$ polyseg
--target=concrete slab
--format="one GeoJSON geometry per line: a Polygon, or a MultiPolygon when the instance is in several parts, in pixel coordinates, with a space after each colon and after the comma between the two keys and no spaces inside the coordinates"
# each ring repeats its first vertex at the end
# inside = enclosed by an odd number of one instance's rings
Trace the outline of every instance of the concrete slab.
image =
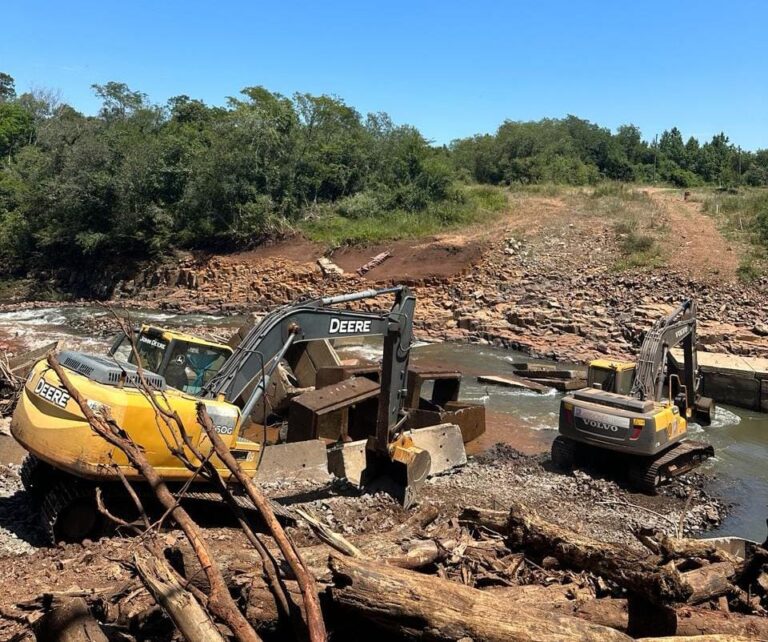
{"type": "Polygon", "coordinates": [[[256,480],[267,481],[285,479],[306,479],[322,481],[329,479],[327,449],[325,443],[320,440],[315,439],[301,442],[279,444],[266,447],[259,467],[255,476],[256,480]]]}
{"type": "MultiPolygon", "coordinates": [[[[698,362],[703,381],[702,393],[720,403],[726,403],[749,409],[768,411],[768,375],[768,359],[747,357],[721,353],[698,352],[698,362]]],[[[683,365],[683,350],[676,349],[670,352],[676,364],[683,365]]]]}
{"type": "Polygon", "coordinates": [[[508,387],[512,387],[531,390],[543,394],[549,393],[553,387],[536,383],[515,375],[498,376],[492,375],[482,375],[477,377],[478,382],[508,387]]]}
{"type": "Polygon", "coordinates": [[[461,431],[456,424],[443,424],[441,425],[418,429],[409,433],[413,439],[414,445],[428,451],[432,458],[432,464],[430,470],[430,476],[439,474],[456,467],[466,465],[467,459],[461,431]]]}
{"type": "Polygon", "coordinates": [[[366,466],[366,458],[365,449],[367,440],[356,441],[340,444],[334,446],[328,450],[328,470],[334,475],[339,478],[345,478],[353,485],[359,486],[362,473],[366,466]]]}

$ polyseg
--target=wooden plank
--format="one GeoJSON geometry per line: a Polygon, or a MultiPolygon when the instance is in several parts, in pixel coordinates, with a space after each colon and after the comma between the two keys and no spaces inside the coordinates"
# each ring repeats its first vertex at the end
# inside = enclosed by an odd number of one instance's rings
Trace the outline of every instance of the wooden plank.
{"type": "Polygon", "coordinates": [[[35,363],[46,356],[50,352],[56,352],[61,348],[62,340],[57,340],[40,348],[19,354],[9,359],[8,364],[12,373],[20,377],[25,378],[35,363]]]}
{"type": "Polygon", "coordinates": [[[493,375],[481,375],[477,377],[478,382],[509,387],[531,390],[540,393],[547,393],[551,391],[552,386],[543,385],[514,375],[497,376],[493,375]]]}

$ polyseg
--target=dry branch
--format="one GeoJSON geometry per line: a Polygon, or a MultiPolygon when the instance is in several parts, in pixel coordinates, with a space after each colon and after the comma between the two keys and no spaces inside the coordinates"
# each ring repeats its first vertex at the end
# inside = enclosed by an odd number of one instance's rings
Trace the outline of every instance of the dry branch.
{"type": "Polygon", "coordinates": [[[306,614],[309,637],[312,642],[324,642],[326,638],[326,631],[322,613],[317,596],[317,589],[314,578],[309,572],[293,544],[276,518],[268,500],[256,485],[252,478],[245,474],[241,467],[215,429],[203,403],[198,403],[198,421],[205,431],[217,455],[245,490],[249,498],[259,512],[276,542],[282,555],[297,579],[302,595],[306,614]]]}
{"type": "Polygon", "coordinates": [[[217,564],[210,554],[198,526],[178,503],[168,487],[148,460],[142,449],[114,421],[95,414],[88,405],[86,400],[73,385],[54,355],[49,354],[48,363],[55,372],[64,387],[76,402],[93,430],[108,442],[120,449],[153,490],[161,504],[176,521],[184,532],[198,557],[202,568],[210,584],[210,594],[207,606],[210,611],[229,626],[237,639],[246,642],[258,642],[260,639],[237,607],[227,588],[217,564]]]}
{"type": "Polygon", "coordinates": [[[187,642],[223,642],[223,638],[205,610],[190,592],[183,588],[165,561],[153,555],[142,557],[136,555],[134,559],[138,573],[145,585],[156,601],[169,616],[187,642]]]}

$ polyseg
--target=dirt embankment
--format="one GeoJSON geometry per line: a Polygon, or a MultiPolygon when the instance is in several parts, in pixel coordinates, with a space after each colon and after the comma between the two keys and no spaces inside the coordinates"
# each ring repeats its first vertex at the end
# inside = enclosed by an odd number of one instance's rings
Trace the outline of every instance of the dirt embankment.
{"type": "Polygon", "coordinates": [[[344,273],[329,273],[317,264],[322,248],[300,238],[251,252],[186,261],[141,274],[118,288],[117,301],[126,305],[163,307],[176,310],[221,312],[260,311],[302,297],[327,295],[401,282],[414,287],[419,300],[416,320],[419,339],[488,342],[556,360],[584,361],[605,354],[628,358],[636,349],[645,330],[675,303],[692,296],[699,302],[699,341],[702,349],[768,357],[768,279],[747,284],[738,281],[737,270],[743,249],[726,240],[696,203],[685,202],[678,191],[643,190],[640,207],[635,207],[630,224],[653,226],[660,254],[653,267],[619,270],[625,251],[618,225],[627,205],[564,194],[558,197],[510,196],[510,212],[488,228],[363,248],[339,248],[328,256],[344,273]],[[361,277],[354,271],[378,253],[391,251],[390,258],[361,277]]]}

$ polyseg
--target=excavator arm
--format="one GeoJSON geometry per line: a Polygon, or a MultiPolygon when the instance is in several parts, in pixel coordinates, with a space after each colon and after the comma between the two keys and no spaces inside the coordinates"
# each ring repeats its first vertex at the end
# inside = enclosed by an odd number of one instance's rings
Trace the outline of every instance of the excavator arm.
{"type": "Polygon", "coordinates": [[[393,440],[405,391],[415,306],[415,298],[408,288],[400,286],[379,290],[367,290],[340,296],[326,297],[284,306],[268,315],[250,331],[204,390],[203,396],[209,398],[223,398],[231,403],[242,402],[242,416],[248,416],[266,391],[272,374],[292,344],[303,342],[348,337],[384,336],[384,346],[375,447],[378,452],[384,454],[393,440]],[[351,311],[337,306],[347,303],[380,297],[394,294],[394,302],[388,312],[351,311]],[[244,392],[252,390],[243,401],[244,392]]]}
{"type": "Polygon", "coordinates": [[[642,400],[657,400],[661,398],[668,352],[673,348],[682,344],[684,352],[684,382],[688,406],[693,409],[696,399],[697,388],[696,375],[697,371],[696,344],[697,312],[695,301],[690,299],[685,301],[669,315],[658,320],[647,334],[642,344],[637,363],[637,371],[631,394],[642,400]]]}

